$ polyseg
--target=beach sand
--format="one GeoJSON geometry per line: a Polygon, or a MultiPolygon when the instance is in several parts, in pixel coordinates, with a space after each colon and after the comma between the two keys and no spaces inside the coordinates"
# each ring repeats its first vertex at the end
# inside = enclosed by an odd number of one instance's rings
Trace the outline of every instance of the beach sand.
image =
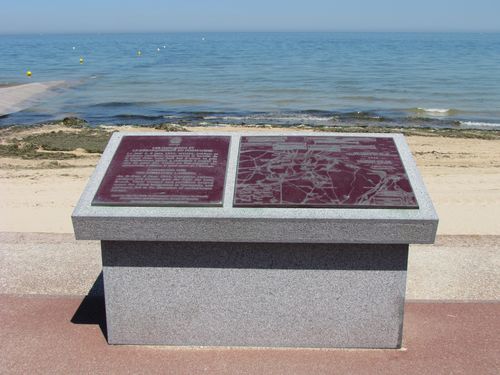
{"type": "MultiPolygon", "coordinates": [[[[419,136],[405,137],[411,149],[440,218],[438,234],[455,235],[500,235],[500,221],[498,217],[500,210],[500,140],[492,140],[419,136]]],[[[87,181],[99,159],[100,155],[77,150],[80,158],[57,161],[53,160],[27,160],[11,157],[0,157],[0,232],[33,232],[72,233],[71,214],[87,181]]],[[[191,132],[208,131],[261,131],[261,128],[251,128],[223,126],[223,127],[189,127],[191,132]]],[[[15,135],[17,136],[62,130],[70,132],[79,130],[58,127],[29,128],[15,135]]],[[[119,127],[123,131],[156,131],[150,128],[119,127]]],[[[298,129],[265,129],[269,131],[286,132],[298,129]]],[[[117,130],[111,126],[108,130],[117,130]]]]}

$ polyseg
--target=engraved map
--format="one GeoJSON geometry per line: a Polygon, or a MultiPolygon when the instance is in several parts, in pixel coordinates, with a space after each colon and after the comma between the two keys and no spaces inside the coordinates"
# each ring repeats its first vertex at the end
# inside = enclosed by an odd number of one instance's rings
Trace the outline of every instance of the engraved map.
{"type": "Polygon", "coordinates": [[[393,139],[384,137],[280,136],[249,136],[241,138],[234,201],[234,207],[338,207],[361,208],[418,208],[415,195],[393,139]]]}

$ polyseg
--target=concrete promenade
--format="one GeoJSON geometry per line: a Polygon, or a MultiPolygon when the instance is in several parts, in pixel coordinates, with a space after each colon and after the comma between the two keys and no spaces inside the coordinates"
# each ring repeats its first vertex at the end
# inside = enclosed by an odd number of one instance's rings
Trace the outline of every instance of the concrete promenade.
{"type": "Polygon", "coordinates": [[[0,374],[38,373],[43,374],[91,373],[96,374],[151,373],[186,374],[411,374],[500,374],[500,236],[438,236],[436,245],[411,245],[410,252],[403,346],[402,350],[277,349],[255,348],[191,348],[140,346],[110,346],[106,344],[99,243],[95,241],[75,241],[72,234],[0,233],[0,374]]]}

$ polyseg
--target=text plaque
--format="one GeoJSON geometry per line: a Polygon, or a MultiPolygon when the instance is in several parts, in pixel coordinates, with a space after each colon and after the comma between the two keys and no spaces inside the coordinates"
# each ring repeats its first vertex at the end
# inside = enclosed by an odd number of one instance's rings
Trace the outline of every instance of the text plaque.
{"type": "Polygon", "coordinates": [[[309,207],[372,208],[418,208],[418,204],[393,138],[379,137],[313,136],[245,136],[241,138],[234,199],[234,207],[309,207]]]}
{"type": "Polygon", "coordinates": [[[141,206],[221,206],[223,197],[230,138],[226,136],[186,136],[124,136],[121,141],[93,200],[92,205],[141,206]]]}

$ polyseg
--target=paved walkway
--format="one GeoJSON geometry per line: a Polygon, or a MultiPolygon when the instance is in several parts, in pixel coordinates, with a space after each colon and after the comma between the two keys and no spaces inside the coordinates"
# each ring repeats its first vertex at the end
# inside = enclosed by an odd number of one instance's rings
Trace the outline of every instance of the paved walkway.
{"type": "MultiPolygon", "coordinates": [[[[75,241],[73,234],[21,233],[0,232],[0,294],[87,295],[101,271],[100,243],[96,241],[75,241]]],[[[455,301],[488,300],[500,301],[500,236],[438,236],[435,245],[411,245],[408,266],[407,298],[414,300],[451,300],[455,301]]],[[[92,291],[102,295],[102,288],[98,286],[92,291]]]]}
{"type": "Polygon", "coordinates": [[[500,238],[496,236],[439,236],[435,246],[425,245],[412,246],[410,251],[407,294],[410,299],[406,305],[403,344],[403,350],[276,349],[264,348],[190,348],[143,346],[111,346],[107,344],[103,302],[99,243],[95,241],[76,241],[68,234],[0,233],[0,374],[57,374],[80,373],[106,374],[147,373],[178,374],[471,374],[500,374],[500,238]]]}
{"type": "Polygon", "coordinates": [[[106,342],[103,330],[104,326],[103,302],[101,298],[87,298],[82,305],[82,299],[76,297],[16,296],[0,295],[0,340],[1,344],[0,367],[1,374],[67,374],[72,373],[105,374],[159,373],[164,374],[385,374],[500,374],[500,303],[407,303],[406,308],[404,334],[404,348],[400,350],[277,349],[235,348],[185,348],[142,346],[110,346],[106,342]]]}

